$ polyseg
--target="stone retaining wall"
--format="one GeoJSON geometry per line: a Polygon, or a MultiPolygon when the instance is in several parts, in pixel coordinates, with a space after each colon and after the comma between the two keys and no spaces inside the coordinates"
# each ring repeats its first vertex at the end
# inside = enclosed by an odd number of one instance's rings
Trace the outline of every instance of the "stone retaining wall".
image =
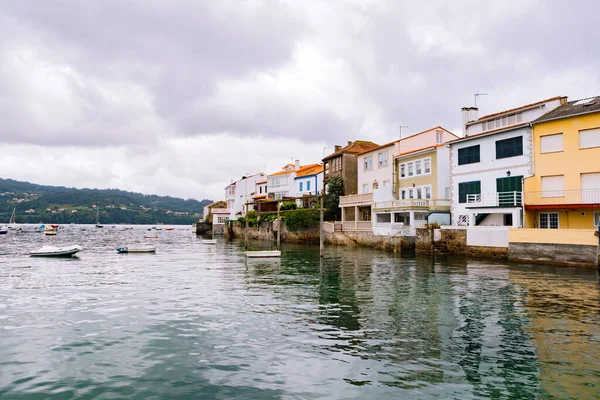
{"type": "Polygon", "coordinates": [[[508,251],[509,260],[514,261],[524,261],[537,263],[567,265],[589,267],[598,267],[600,264],[600,258],[598,254],[598,245],[592,245],[563,244],[535,243],[510,243],[508,251]]]}

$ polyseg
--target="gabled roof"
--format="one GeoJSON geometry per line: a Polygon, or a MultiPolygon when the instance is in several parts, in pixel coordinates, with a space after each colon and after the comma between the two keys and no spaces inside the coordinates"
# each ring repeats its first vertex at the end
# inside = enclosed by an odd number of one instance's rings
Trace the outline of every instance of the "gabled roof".
{"type": "Polygon", "coordinates": [[[314,175],[315,175],[323,171],[323,167],[322,164],[311,164],[309,165],[303,166],[298,170],[296,175],[296,179],[307,176],[314,175]]]}
{"type": "Polygon", "coordinates": [[[346,153],[347,154],[357,154],[362,152],[367,151],[379,146],[379,145],[375,143],[370,141],[365,141],[357,140],[352,142],[338,151],[335,152],[327,156],[322,159],[324,161],[334,157],[338,155],[346,153]]]}
{"type": "Polygon", "coordinates": [[[505,114],[507,114],[518,111],[523,110],[537,106],[547,102],[563,99],[567,98],[563,96],[556,96],[551,98],[528,104],[514,108],[491,114],[486,115],[481,117],[476,120],[467,122],[466,126],[481,122],[485,120],[499,116],[505,114]]]}
{"type": "Polygon", "coordinates": [[[592,97],[569,102],[560,106],[536,119],[532,123],[536,123],[565,118],[590,113],[600,112],[600,95],[595,97],[592,97]]]}
{"type": "Polygon", "coordinates": [[[445,146],[445,143],[441,143],[443,144],[438,144],[418,149],[413,150],[411,151],[400,153],[399,154],[394,156],[395,159],[410,155],[412,155],[420,152],[424,152],[428,151],[433,150],[439,147],[445,146]]]}
{"type": "Polygon", "coordinates": [[[419,135],[432,131],[440,129],[448,133],[457,138],[459,138],[458,136],[451,132],[441,126],[437,126],[417,133],[406,137],[404,138],[393,141],[380,146],[378,146],[372,149],[367,150],[357,154],[357,156],[368,153],[369,152],[377,150],[394,145],[396,143],[413,138],[419,135]]]}
{"type": "Polygon", "coordinates": [[[212,208],[213,207],[218,204],[222,203],[223,205],[227,206],[227,201],[223,200],[219,200],[205,206],[206,207],[212,208]]]}
{"type": "Polygon", "coordinates": [[[258,181],[254,183],[256,184],[264,184],[268,182],[267,180],[261,180],[263,181],[258,181]]]}
{"type": "Polygon", "coordinates": [[[447,142],[445,143],[449,145],[469,140],[474,139],[481,137],[494,134],[508,131],[519,128],[525,127],[529,125],[529,122],[523,122],[525,123],[520,123],[499,128],[491,130],[484,131],[479,133],[463,137],[447,142]]]}

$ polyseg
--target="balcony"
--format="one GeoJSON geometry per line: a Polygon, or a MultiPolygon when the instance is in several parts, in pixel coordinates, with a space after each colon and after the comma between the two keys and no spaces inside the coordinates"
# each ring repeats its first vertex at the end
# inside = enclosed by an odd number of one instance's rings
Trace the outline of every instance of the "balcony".
{"type": "Polygon", "coordinates": [[[358,206],[363,205],[370,205],[373,201],[373,193],[366,193],[364,194],[358,194],[352,195],[340,196],[339,201],[340,207],[358,206]]]}
{"type": "Polygon", "coordinates": [[[514,191],[510,192],[502,192],[482,194],[467,194],[466,198],[467,208],[472,207],[510,207],[521,206],[523,202],[523,193],[519,191],[514,191]]]}
{"type": "Polygon", "coordinates": [[[412,209],[417,210],[427,210],[431,211],[434,210],[445,211],[450,209],[451,204],[451,200],[445,199],[403,199],[401,200],[393,200],[381,202],[376,202],[374,208],[376,210],[380,209],[391,210],[408,210],[412,209]]]}
{"type": "Polygon", "coordinates": [[[225,214],[230,213],[230,210],[226,208],[213,208],[209,211],[213,214],[225,214]]]}
{"type": "Polygon", "coordinates": [[[558,190],[550,191],[528,192],[525,193],[525,201],[526,207],[533,205],[557,205],[600,204],[600,189],[584,189],[582,190],[558,190]]]}

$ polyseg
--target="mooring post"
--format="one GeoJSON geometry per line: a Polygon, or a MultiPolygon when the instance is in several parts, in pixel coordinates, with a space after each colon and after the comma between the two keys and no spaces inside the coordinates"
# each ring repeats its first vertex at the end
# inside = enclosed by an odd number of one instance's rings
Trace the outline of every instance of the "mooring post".
{"type": "Polygon", "coordinates": [[[244,239],[245,246],[245,250],[246,252],[248,248],[247,241],[248,222],[247,212],[248,206],[248,201],[246,201],[246,205],[245,220],[244,239]]]}
{"type": "Polygon", "coordinates": [[[277,204],[277,219],[278,223],[277,238],[277,249],[279,252],[280,248],[280,238],[282,226],[280,216],[280,202],[278,199],[277,204]]]}
{"type": "MultiPolygon", "coordinates": [[[[323,220],[324,216],[323,209],[323,194],[321,194],[320,199],[320,222],[319,235],[320,253],[320,257],[323,258],[324,256],[324,247],[323,226],[323,220]]],[[[335,227],[335,222],[334,225],[335,227]]]]}

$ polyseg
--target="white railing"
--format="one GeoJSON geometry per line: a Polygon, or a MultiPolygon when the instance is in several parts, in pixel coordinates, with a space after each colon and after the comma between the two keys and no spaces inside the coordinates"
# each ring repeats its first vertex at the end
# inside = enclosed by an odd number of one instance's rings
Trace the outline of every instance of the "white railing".
{"type": "Polygon", "coordinates": [[[373,193],[366,193],[364,194],[356,194],[352,195],[340,196],[339,201],[340,206],[344,205],[364,203],[372,203],[373,199],[373,193]]]}
{"type": "Polygon", "coordinates": [[[523,193],[519,191],[514,191],[510,192],[503,192],[480,194],[467,194],[466,199],[467,204],[471,205],[480,206],[508,206],[506,207],[514,206],[518,206],[522,205],[523,199],[523,193]]]}
{"type": "Polygon", "coordinates": [[[371,231],[372,229],[372,222],[370,221],[344,221],[342,224],[342,230],[345,231],[371,231]]]}
{"type": "Polygon", "coordinates": [[[564,204],[591,204],[600,203],[600,189],[586,189],[582,190],[560,190],[550,191],[528,192],[525,193],[525,205],[541,205],[564,204]]]}
{"type": "Polygon", "coordinates": [[[376,202],[374,208],[377,209],[408,209],[412,208],[433,209],[449,209],[451,205],[451,200],[443,199],[402,199],[400,200],[393,200],[381,202],[376,202]]]}

